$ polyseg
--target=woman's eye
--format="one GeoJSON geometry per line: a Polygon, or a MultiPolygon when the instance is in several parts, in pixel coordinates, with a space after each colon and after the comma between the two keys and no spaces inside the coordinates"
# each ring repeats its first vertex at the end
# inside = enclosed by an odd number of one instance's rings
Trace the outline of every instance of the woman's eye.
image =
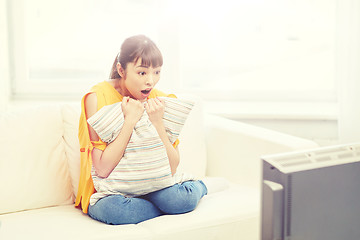
{"type": "Polygon", "coordinates": [[[160,71],[156,71],[155,74],[158,75],[160,74],[160,71]]]}
{"type": "Polygon", "coordinates": [[[147,73],[144,72],[139,72],[139,75],[143,76],[147,73]]]}

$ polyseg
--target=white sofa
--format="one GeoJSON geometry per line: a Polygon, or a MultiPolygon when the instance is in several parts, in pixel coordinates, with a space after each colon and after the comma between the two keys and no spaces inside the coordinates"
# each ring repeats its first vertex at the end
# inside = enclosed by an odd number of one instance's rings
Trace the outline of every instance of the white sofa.
{"type": "Polygon", "coordinates": [[[180,215],[166,215],[134,225],[107,225],[93,220],[73,206],[77,191],[80,165],[77,131],[80,106],[71,104],[55,104],[14,110],[0,113],[0,179],[1,183],[0,198],[0,240],[35,239],[122,239],[170,239],[174,240],[209,239],[237,239],[254,240],[260,238],[259,220],[260,216],[260,178],[261,172],[260,155],[316,147],[315,142],[210,115],[203,115],[200,101],[187,120],[180,138],[181,167],[179,171],[190,172],[204,178],[209,187],[209,194],[203,198],[193,212],[180,215]]]}

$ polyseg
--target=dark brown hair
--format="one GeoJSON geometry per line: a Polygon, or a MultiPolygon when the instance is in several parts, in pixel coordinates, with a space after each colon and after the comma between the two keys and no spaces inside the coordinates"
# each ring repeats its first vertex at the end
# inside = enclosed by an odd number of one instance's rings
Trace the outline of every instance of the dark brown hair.
{"type": "Polygon", "coordinates": [[[124,70],[126,70],[127,64],[137,62],[140,57],[141,59],[141,65],[148,66],[157,67],[162,66],[163,62],[162,54],[153,41],[147,37],[143,35],[137,35],[128,38],[122,43],[121,49],[119,53],[116,57],[113,64],[109,77],[110,79],[121,78],[117,71],[116,65],[119,62],[124,70]]]}

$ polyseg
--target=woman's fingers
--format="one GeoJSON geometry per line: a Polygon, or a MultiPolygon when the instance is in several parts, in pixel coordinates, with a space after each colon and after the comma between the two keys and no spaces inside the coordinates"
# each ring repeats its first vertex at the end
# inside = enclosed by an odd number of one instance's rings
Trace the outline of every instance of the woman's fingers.
{"type": "Polygon", "coordinates": [[[151,98],[153,99],[148,99],[147,103],[144,105],[147,106],[149,110],[151,110],[162,109],[164,106],[163,102],[160,99],[156,98],[151,98]]]}
{"type": "Polygon", "coordinates": [[[143,113],[144,109],[144,104],[139,101],[128,97],[124,97],[121,105],[122,109],[125,119],[129,119],[136,122],[140,119],[143,113]]]}
{"type": "Polygon", "coordinates": [[[164,113],[164,104],[159,100],[161,99],[154,98],[152,99],[148,99],[147,103],[145,105],[145,109],[149,116],[150,121],[154,122],[153,123],[161,121],[164,113]]]}

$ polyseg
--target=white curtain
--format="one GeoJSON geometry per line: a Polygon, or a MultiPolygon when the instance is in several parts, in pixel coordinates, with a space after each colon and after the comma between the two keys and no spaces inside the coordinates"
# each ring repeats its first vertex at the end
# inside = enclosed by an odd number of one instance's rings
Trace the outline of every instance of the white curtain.
{"type": "Polygon", "coordinates": [[[339,132],[339,141],[342,143],[346,143],[360,141],[360,1],[356,0],[338,0],[338,4],[337,47],[336,57],[337,61],[336,65],[339,94],[339,120],[338,124],[339,132]]]}

